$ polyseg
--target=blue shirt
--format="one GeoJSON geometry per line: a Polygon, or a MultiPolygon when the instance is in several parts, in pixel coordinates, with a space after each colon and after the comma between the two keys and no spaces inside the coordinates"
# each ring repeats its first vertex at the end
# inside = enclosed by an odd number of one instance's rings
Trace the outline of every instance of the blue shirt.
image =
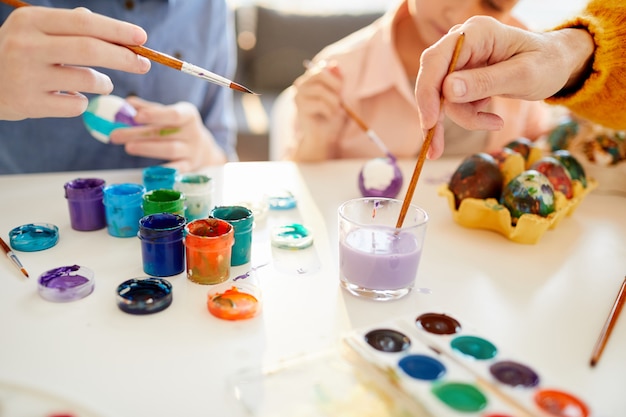
{"type": "MultiPolygon", "coordinates": [[[[30,4],[64,8],[87,7],[93,12],[136,24],[145,29],[148,35],[146,46],[206,69],[229,79],[233,78],[236,65],[236,48],[232,13],[224,0],[97,0],[83,1],[61,0],[29,0],[30,4]]],[[[88,133],[81,117],[30,119],[22,121],[0,121],[0,174],[84,170],[133,168],[163,163],[163,161],[127,155],[122,145],[103,144],[88,133]]],[[[113,94],[122,97],[134,95],[147,100],[166,104],[187,101],[196,105],[207,127],[230,160],[237,160],[235,148],[236,132],[232,90],[208,82],[193,76],[153,62],[149,73],[142,75],[97,68],[110,77],[114,85],[113,94]]],[[[0,22],[4,21],[14,8],[0,4],[0,22]]]]}

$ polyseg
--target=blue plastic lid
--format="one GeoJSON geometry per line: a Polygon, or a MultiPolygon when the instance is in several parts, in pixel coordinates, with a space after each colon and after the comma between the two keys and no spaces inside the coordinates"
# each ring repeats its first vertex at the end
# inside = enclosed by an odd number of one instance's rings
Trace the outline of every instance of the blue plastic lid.
{"type": "Polygon", "coordinates": [[[44,223],[30,223],[14,228],[9,232],[10,244],[13,249],[25,252],[31,252],[44,250],[52,247],[56,245],[59,239],[59,231],[58,227],[52,224],[44,223]]]}

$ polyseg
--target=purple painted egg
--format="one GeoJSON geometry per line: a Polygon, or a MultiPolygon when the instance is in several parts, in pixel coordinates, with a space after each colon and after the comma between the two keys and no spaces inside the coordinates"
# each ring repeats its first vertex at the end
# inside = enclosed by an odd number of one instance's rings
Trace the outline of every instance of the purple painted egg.
{"type": "Polygon", "coordinates": [[[403,181],[403,176],[394,158],[381,157],[372,159],[366,162],[359,173],[358,182],[359,189],[363,197],[372,197],[395,198],[402,187],[403,181]]]}
{"type": "Polygon", "coordinates": [[[515,177],[504,187],[500,201],[511,213],[513,224],[524,214],[535,214],[543,217],[547,216],[555,211],[555,196],[553,186],[545,175],[535,170],[527,170],[515,177]]]}
{"type": "Polygon", "coordinates": [[[530,168],[540,172],[546,176],[556,191],[560,191],[562,193],[570,200],[573,196],[573,190],[571,177],[564,165],[555,158],[550,156],[545,156],[536,161],[530,168]]]}
{"type": "Polygon", "coordinates": [[[486,153],[477,153],[465,158],[451,177],[448,187],[450,191],[454,194],[457,209],[464,198],[474,198],[479,199],[494,198],[498,199],[502,189],[503,181],[503,177],[497,162],[494,157],[486,153]]]}
{"type": "Polygon", "coordinates": [[[523,137],[519,137],[505,145],[505,147],[513,150],[517,152],[522,155],[525,161],[528,161],[532,149],[535,145],[530,139],[523,137]]]}
{"type": "Polygon", "coordinates": [[[587,185],[586,174],[584,168],[576,158],[567,150],[559,150],[552,153],[552,156],[562,163],[569,173],[572,180],[578,180],[586,189],[587,185]]]}

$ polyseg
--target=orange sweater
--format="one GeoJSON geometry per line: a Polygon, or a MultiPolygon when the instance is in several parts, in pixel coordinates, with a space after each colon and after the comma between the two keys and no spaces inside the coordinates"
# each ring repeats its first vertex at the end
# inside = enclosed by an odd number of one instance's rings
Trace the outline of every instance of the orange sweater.
{"type": "Polygon", "coordinates": [[[626,130],[626,60],[626,2],[622,0],[590,0],[581,15],[555,28],[585,28],[592,36],[596,47],[593,59],[592,70],[580,89],[566,96],[555,96],[545,100],[549,103],[566,106],[575,114],[591,121],[613,129],[626,130]]]}

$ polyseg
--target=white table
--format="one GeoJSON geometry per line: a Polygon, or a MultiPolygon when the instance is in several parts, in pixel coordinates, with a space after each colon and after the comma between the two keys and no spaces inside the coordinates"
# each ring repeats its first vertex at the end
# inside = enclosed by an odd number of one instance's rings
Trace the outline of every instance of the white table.
{"type": "MultiPolygon", "coordinates": [[[[626,357],[626,317],[619,320],[600,363],[593,369],[588,366],[591,351],[626,272],[626,198],[592,192],[572,216],[565,219],[535,245],[516,244],[493,232],[467,229],[454,224],[446,202],[435,190],[458,167],[459,160],[427,161],[413,200],[430,214],[425,249],[418,274],[417,287],[428,289],[394,302],[380,303],[359,299],[340,290],[338,283],[336,208],[345,200],[360,196],[355,181],[363,161],[343,161],[299,165],[280,162],[236,163],[205,171],[216,180],[216,203],[230,204],[248,199],[274,186],[291,190],[298,199],[298,210],[270,212],[266,221],[255,226],[252,267],[271,262],[255,272],[263,291],[264,310],[260,316],[249,321],[229,322],[214,318],[205,307],[208,288],[188,281],[183,273],[170,279],[174,287],[174,302],[166,311],[150,316],[132,316],[116,308],[115,287],[130,278],[143,276],[139,239],[110,237],[105,230],[81,233],[71,229],[62,184],[77,177],[98,176],[110,183],[141,181],[140,170],[65,173],[0,177],[0,231],[6,241],[9,229],[25,223],[46,222],[59,226],[61,238],[57,246],[43,252],[16,252],[32,277],[25,280],[8,260],[0,261],[0,383],[17,384],[74,400],[104,416],[126,417],[159,416],[244,416],[226,382],[242,370],[258,368],[335,345],[346,332],[422,311],[448,312],[477,328],[503,349],[548,374],[553,385],[568,389],[588,402],[597,417],[626,416],[626,357]],[[81,264],[96,271],[96,291],[83,300],[64,304],[51,303],[40,298],[36,289],[37,276],[47,269],[70,264],[81,264]],[[268,231],[273,224],[296,220],[310,227],[315,234],[315,259],[306,260],[309,269],[299,274],[273,261],[268,231]]],[[[406,178],[410,177],[414,161],[400,162],[406,178]]],[[[247,267],[237,267],[231,274],[243,273],[247,267]]]]}

